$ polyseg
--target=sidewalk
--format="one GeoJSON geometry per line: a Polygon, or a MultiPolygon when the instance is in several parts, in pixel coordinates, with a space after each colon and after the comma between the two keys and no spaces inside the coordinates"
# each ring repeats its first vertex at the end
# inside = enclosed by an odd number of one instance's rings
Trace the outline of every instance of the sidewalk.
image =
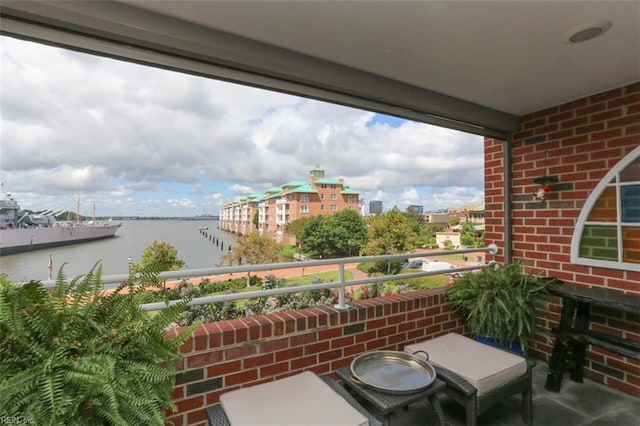
{"type": "MultiPolygon", "coordinates": [[[[337,271],[338,267],[337,265],[330,265],[308,266],[305,267],[297,266],[293,262],[291,268],[268,271],[251,272],[251,275],[265,279],[267,275],[273,275],[279,278],[287,278],[304,276],[337,271]]],[[[245,273],[234,273],[231,274],[212,276],[208,278],[213,282],[224,281],[224,280],[246,278],[247,274],[245,273]]],[[[367,274],[357,269],[358,263],[350,263],[345,265],[345,271],[349,271],[353,274],[353,279],[367,278],[367,274]]],[[[201,279],[199,278],[193,278],[188,281],[198,284],[201,279]]]]}

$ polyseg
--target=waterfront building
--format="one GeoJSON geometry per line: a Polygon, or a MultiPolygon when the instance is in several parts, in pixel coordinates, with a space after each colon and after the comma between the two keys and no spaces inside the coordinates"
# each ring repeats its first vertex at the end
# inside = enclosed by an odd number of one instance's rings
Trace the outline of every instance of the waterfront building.
{"type": "Polygon", "coordinates": [[[436,232],[436,243],[438,247],[443,248],[447,248],[447,240],[452,248],[456,248],[460,247],[461,243],[460,236],[461,236],[460,232],[451,230],[446,230],[448,231],[436,232]]]}
{"type": "Polygon", "coordinates": [[[324,170],[317,166],[310,171],[309,181],[291,181],[270,189],[263,194],[256,194],[225,204],[220,211],[220,229],[243,235],[247,235],[256,230],[262,235],[270,235],[279,242],[291,244],[295,243],[295,237],[286,234],[285,229],[287,224],[301,218],[335,213],[347,209],[359,210],[360,204],[359,193],[348,186],[343,179],[339,179],[326,177],[324,170]]]}
{"type": "Polygon", "coordinates": [[[380,200],[373,200],[369,202],[369,214],[379,214],[383,213],[383,202],[380,200]]]}
{"type": "Polygon", "coordinates": [[[432,224],[437,224],[448,225],[451,217],[452,216],[448,213],[430,213],[426,215],[427,223],[432,224]]]}
{"type": "Polygon", "coordinates": [[[480,203],[467,209],[466,210],[465,221],[470,221],[477,225],[484,225],[485,221],[484,219],[485,207],[485,203],[484,201],[480,203]]]}

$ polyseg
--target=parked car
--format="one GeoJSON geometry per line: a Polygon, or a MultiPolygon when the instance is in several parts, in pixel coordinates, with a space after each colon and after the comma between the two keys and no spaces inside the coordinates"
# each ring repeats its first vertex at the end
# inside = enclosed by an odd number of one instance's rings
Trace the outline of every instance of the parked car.
{"type": "Polygon", "coordinates": [[[402,265],[403,268],[418,269],[422,268],[422,266],[424,263],[424,261],[422,260],[414,260],[406,262],[402,265]]]}
{"type": "Polygon", "coordinates": [[[435,261],[433,262],[423,262],[421,267],[423,271],[430,272],[441,271],[448,275],[456,275],[456,273],[447,273],[443,271],[457,268],[452,264],[447,262],[435,261]]]}

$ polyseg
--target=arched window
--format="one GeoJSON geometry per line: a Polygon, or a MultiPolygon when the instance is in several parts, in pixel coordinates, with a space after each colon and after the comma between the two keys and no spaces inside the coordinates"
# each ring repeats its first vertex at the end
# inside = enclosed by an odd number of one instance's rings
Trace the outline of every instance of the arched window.
{"type": "Polygon", "coordinates": [[[638,271],[640,270],[640,145],[624,158],[601,180],[587,200],[578,219],[573,235],[571,249],[571,262],[577,264],[638,271]]]}

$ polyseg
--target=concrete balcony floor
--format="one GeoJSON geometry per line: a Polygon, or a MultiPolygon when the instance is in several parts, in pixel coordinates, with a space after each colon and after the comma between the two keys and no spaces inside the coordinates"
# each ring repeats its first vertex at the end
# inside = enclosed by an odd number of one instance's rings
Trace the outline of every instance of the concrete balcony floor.
{"type": "MultiPolygon", "coordinates": [[[[561,391],[557,393],[546,391],[544,387],[547,371],[547,364],[539,361],[534,369],[533,378],[534,394],[533,399],[533,424],[537,426],[636,426],[640,424],[640,398],[619,391],[588,379],[581,383],[570,382],[567,373],[563,379],[561,391]]],[[[492,407],[479,418],[478,426],[524,426],[521,414],[521,397],[517,394],[492,407]]],[[[420,402],[410,406],[408,410],[399,410],[390,417],[390,426],[438,425],[438,419],[427,403],[420,402]]],[[[441,400],[446,419],[451,426],[465,426],[464,409],[444,395],[441,400]]]]}

